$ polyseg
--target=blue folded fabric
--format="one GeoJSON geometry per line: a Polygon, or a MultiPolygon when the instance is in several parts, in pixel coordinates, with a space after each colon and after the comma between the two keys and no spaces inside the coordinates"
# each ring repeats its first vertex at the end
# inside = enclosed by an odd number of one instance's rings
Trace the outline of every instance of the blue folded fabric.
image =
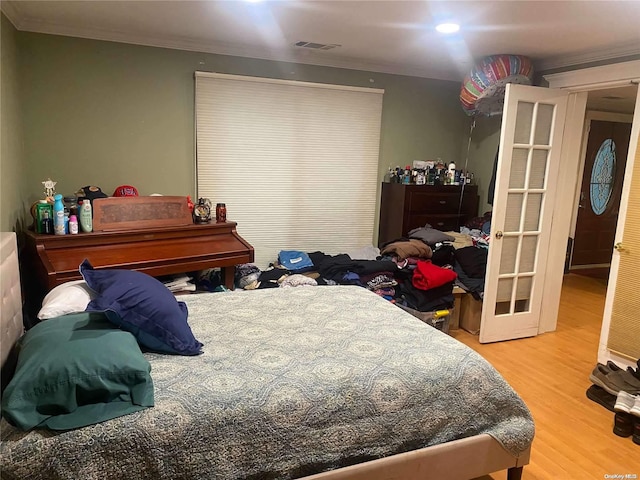
{"type": "Polygon", "coordinates": [[[203,344],[195,338],[187,322],[188,312],[185,302],[178,302],[173,294],[158,280],[142,272],[116,269],[104,269],[94,270],[88,260],[84,260],[80,266],[80,272],[89,287],[99,294],[87,305],[86,312],[104,312],[109,320],[122,329],[130,332],[135,336],[139,344],[154,352],[183,355],[199,355],[203,344]]]}
{"type": "Polygon", "coordinates": [[[314,266],[313,263],[309,257],[305,252],[289,250],[281,250],[278,257],[279,263],[284,267],[289,270],[295,271],[314,266]]]}

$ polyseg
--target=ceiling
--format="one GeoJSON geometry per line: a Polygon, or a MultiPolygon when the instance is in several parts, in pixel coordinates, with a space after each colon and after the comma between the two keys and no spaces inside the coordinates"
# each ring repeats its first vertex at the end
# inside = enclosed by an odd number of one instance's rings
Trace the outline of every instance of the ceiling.
{"type": "MultiPolygon", "coordinates": [[[[4,13],[19,30],[240,56],[461,81],[480,57],[491,54],[508,53],[530,56],[536,70],[541,71],[607,59],[640,54],[640,0],[626,1],[521,1],[335,0],[267,0],[262,2],[239,0],[107,1],[101,0],[59,1],[3,0],[0,4],[4,13]],[[454,21],[462,26],[459,33],[448,36],[436,32],[433,26],[442,21],[454,21]],[[299,42],[311,42],[335,47],[324,50],[294,46],[299,42]]],[[[613,101],[618,111],[622,101],[613,101]]],[[[595,101],[598,94],[590,95],[590,102],[595,101]]]]}

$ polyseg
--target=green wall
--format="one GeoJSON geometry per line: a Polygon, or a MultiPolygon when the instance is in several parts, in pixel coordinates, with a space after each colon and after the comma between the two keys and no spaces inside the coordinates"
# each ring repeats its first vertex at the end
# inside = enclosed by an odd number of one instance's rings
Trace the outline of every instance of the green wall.
{"type": "Polygon", "coordinates": [[[19,231],[23,228],[20,223],[27,208],[28,201],[23,194],[26,187],[26,172],[23,145],[21,106],[21,83],[19,77],[19,66],[17,40],[18,33],[4,15],[0,15],[0,84],[1,88],[0,109],[0,145],[0,231],[19,231]]]}
{"type": "Polygon", "coordinates": [[[499,145],[502,115],[487,117],[477,117],[475,127],[471,134],[471,145],[469,151],[469,170],[475,174],[475,182],[478,186],[479,202],[479,216],[488,211],[492,211],[493,207],[487,202],[488,196],[489,186],[494,168],[495,158],[499,145]]]}
{"type": "Polygon", "coordinates": [[[389,165],[403,165],[411,161],[438,158],[460,162],[461,145],[466,139],[468,121],[458,102],[460,83],[360,71],[244,58],[23,32],[19,32],[19,56],[26,59],[20,80],[25,92],[22,103],[25,127],[26,185],[30,203],[41,196],[41,182],[49,177],[58,182],[57,192],[66,194],[88,184],[99,185],[109,196],[119,184],[135,185],[141,194],[195,195],[194,110],[194,74],[196,70],[378,88],[384,89],[379,172],[380,180],[389,165]]]}

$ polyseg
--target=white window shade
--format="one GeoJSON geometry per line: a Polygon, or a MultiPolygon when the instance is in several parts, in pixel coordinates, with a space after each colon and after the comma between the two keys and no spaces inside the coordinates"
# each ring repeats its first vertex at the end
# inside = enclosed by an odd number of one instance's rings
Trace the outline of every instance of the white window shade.
{"type": "Polygon", "coordinates": [[[330,255],[372,244],[376,197],[380,128],[383,90],[196,72],[197,196],[211,199],[212,203],[226,203],[227,219],[238,223],[237,230],[255,249],[256,263],[261,269],[275,261],[280,250],[322,251],[330,255]]]}

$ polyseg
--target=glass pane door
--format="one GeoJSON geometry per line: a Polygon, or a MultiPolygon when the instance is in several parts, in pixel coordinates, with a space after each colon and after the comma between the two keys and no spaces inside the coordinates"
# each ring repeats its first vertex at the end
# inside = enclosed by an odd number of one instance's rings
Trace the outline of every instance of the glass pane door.
{"type": "Polygon", "coordinates": [[[508,85],[502,127],[493,216],[480,338],[481,342],[518,338],[537,334],[546,254],[550,233],[553,202],[557,185],[556,179],[559,168],[561,140],[568,94],[555,90],[517,85],[508,85]]]}

